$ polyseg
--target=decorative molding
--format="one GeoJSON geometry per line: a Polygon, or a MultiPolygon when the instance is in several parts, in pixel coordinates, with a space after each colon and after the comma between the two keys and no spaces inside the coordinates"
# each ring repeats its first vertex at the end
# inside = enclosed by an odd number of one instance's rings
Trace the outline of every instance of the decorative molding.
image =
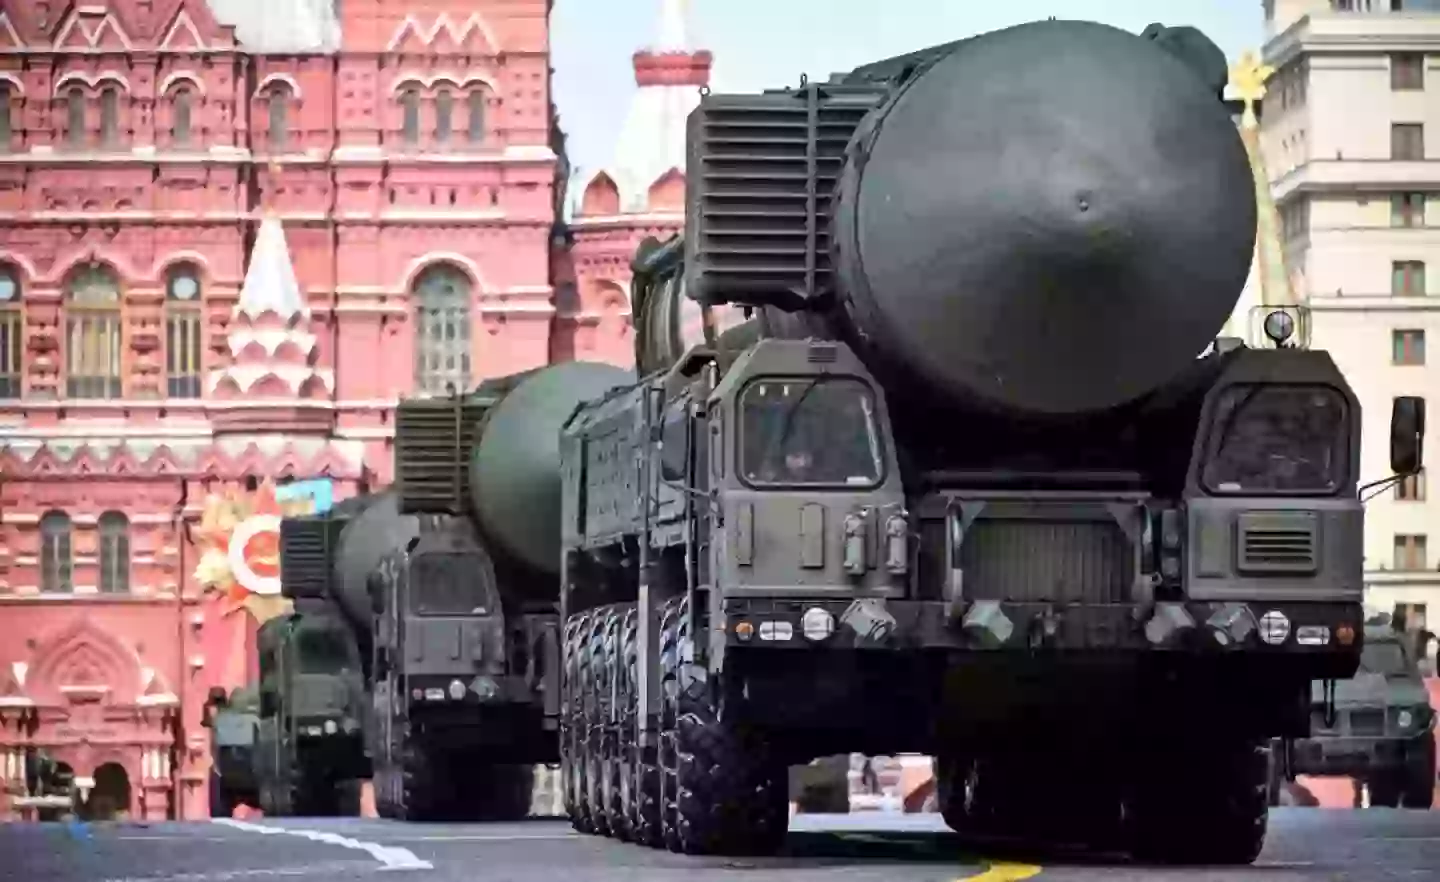
{"type": "Polygon", "coordinates": [[[391,94],[398,94],[405,85],[414,84],[429,89],[442,82],[461,88],[467,87],[474,83],[480,83],[493,92],[499,91],[494,79],[490,74],[473,72],[463,76],[450,72],[428,73],[416,72],[399,75],[392,81],[391,94]]]}
{"type": "Polygon", "coordinates": [[[317,454],[306,454],[292,442],[287,442],[277,451],[267,453],[253,441],[232,455],[211,443],[192,457],[177,456],[168,445],[161,444],[142,459],[123,443],[108,454],[84,444],[71,455],[61,457],[43,443],[30,455],[19,454],[11,447],[0,447],[0,473],[13,481],[64,480],[102,476],[110,478],[206,478],[237,480],[256,474],[303,477],[357,478],[361,469],[331,444],[326,443],[317,454]]]}
{"type": "Polygon", "coordinates": [[[77,50],[114,51],[100,45],[101,38],[105,35],[107,29],[118,38],[125,52],[135,51],[133,45],[129,37],[120,26],[115,16],[103,7],[99,7],[103,12],[93,30],[87,25],[84,19],[97,17],[95,7],[81,7],[74,10],[69,18],[57,34],[53,44],[53,50],[68,52],[77,50]],[[75,29],[78,29],[85,42],[84,46],[65,46],[75,29]]]}
{"type": "Polygon", "coordinates": [[[272,85],[278,82],[285,83],[291,91],[291,99],[300,100],[302,96],[302,91],[298,82],[291,74],[280,72],[276,72],[267,75],[259,82],[252,96],[252,100],[262,98],[272,85]]]}
{"type": "Polygon", "coordinates": [[[196,90],[199,95],[204,96],[206,91],[203,79],[198,73],[191,70],[178,70],[167,75],[161,82],[157,90],[157,95],[165,96],[175,84],[183,81],[196,90]]]}
{"type": "Polygon", "coordinates": [[[68,72],[60,76],[55,82],[53,93],[56,98],[60,97],[62,89],[74,81],[82,82],[89,88],[94,89],[107,82],[113,81],[121,85],[127,94],[133,92],[128,78],[118,71],[111,69],[106,69],[92,75],[77,71],[68,72]]]}
{"type": "Polygon", "coordinates": [[[487,21],[478,13],[473,13],[457,26],[447,13],[441,12],[432,25],[427,28],[421,25],[415,15],[408,15],[387,44],[386,51],[393,53],[399,50],[407,36],[415,36],[427,47],[432,45],[434,41],[443,31],[454,41],[457,47],[461,47],[471,34],[478,30],[484,39],[490,54],[499,54],[500,45],[487,21]]]}
{"type": "Polygon", "coordinates": [[[180,51],[185,52],[202,51],[206,48],[204,40],[195,24],[186,10],[181,8],[172,24],[161,41],[158,47],[160,51],[180,51]],[[172,41],[186,31],[194,41],[194,45],[172,45],[172,41]]]}

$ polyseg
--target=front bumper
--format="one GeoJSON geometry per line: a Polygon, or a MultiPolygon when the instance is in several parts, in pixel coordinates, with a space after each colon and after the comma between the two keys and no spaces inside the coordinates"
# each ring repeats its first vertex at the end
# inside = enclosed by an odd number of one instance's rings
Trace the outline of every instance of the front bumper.
{"type": "Polygon", "coordinates": [[[958,608],[946,602],[864,598],[860,599],[731,597],[724,599],[726,645],[733,648],[900,650],[1103,652],[1156,652],[1200,655],[1250,653],[1302,658],[1355,660],[1359,656],[1364,610],[1359,602],[1183,602],[1147,604],[1070,604],[976,601],[958,608]]]}
{"type": "Polygon", "coordinates": [[[1388,737],[1331,737],[1323,736],[1297,740],[1294,744],[1291,756],[1291,773],[1298,775],[1365,777],[1377,774],[1401,772],[1413,757],[1419,756],[1424,751],[1424,732],[1410,736],[1388,737]]]}
{"type": "Polygon", "coordinates": [[[470,673],[450,676],[440,675],[409,676],[405,680],[412,708],[449,708],[531,703],[536,700],[536,693],[523,676],[481,675],[470,673]]]}

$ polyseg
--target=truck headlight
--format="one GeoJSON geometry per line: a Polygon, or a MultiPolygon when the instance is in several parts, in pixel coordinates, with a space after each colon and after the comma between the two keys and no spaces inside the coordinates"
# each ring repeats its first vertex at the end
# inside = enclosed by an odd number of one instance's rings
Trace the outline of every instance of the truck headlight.
{"type": "Polygon", "coordinates": [[[466,687],[464,683],[457,678],[449,684],[448,690],[450,698],[458,701],[465,697],[466,687]]]}
{"type": "Polygon", "coordinates": [[[1414,724],[1414,714],[1409,710],[1401,710],[1397,715],[1397,726],[1403,729],[1408,729],[1414,724]]]}
{"type": "Polygon", "coordinates": [[[336,734],[338,730],[338,726],[335,720],[326,720],[324,723],[324,730],[326,734],[336,734]]]}

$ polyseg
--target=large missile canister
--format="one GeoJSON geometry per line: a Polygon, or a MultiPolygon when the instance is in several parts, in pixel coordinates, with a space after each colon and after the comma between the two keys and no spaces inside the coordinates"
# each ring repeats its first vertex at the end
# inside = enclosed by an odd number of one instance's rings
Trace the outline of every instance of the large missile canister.
{"type": "Polygon", "coordinates": [[[1046,21],[1009,28],[965,41],[924,69],[860,125],[841,179],[834,227],[842,322],[870,360],[941,396],[1034,415],[1076,415],[1108,409],[1147,394],[1185,369],[1219,332],[1237,302],[1252,261],[1256,221],[1252,172],[1234,121],[1205,72],[1150,39],[1088,22],[1046,21]]]}
{"type": "Polygon", "coordinates": [[[515,560],[538,573],[556,574],[560,563],[561,482],[559,445],[561,429],[580,404],[603,397],[609,390],[635,383],[634,373],[605,363],[567,362],[539,371],[521,382],[487,416],[482,435],[472,454],[470,471],[472,505],[484,535],[515,560]]]}
{"type": "Polygon", "coordinates": [[[362,629],[361,646],[368,641],[373,617],[367,584],[369,576],[387,554],[406,545],[419,534],[419,523],[416,517],[399,514],[398,497],[395,493],[381,493],[341,531],[335,567],[336,600],[352,626],[362,629]]]}

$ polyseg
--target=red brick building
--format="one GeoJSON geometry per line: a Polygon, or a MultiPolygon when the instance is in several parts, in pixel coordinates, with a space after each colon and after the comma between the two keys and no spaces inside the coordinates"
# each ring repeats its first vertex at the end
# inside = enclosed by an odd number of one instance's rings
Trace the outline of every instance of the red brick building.
{"type": "MultiPolygon", "coordinates": [[[[654,165],[674,148],[646,152],[648,204],[618,203],[601,186],[571,231],[563,225],[567,165],[551,99],[547,0],[0,0],[0,629],[16,638],[0,641],[0,791],[22,787],[25,751],[41,748],[70,766],[84,786],[146,818],[204,816],[209,744],[199,716],[208,687],[239,685],[224,653],[241,623],[219,618],[195,579],[198,518],[212,494],[265,478],[330,480],[338,497],[389,481],[391,416],[396,400],[572,356],[629,361],[628,252],[640,235],[679,227],[678,169],[654,165]]],[[[636,56],[637,79],[680,77],[692,92],[709,62],[675,41],[636,56]]],[[[640,120],[626,143],[683,136],[683,128],[640,120]]],[[[0,819],[10,814],[8,796],[0,792],[0,819]]]]}

